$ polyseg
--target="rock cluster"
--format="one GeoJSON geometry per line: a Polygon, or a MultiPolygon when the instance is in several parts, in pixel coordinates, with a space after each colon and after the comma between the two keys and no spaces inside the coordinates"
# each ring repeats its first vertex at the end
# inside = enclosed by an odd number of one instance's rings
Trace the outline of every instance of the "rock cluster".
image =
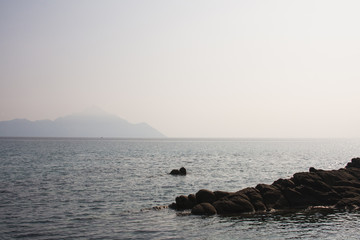
{"type": "Polygon", "coordinates": [[[183,175],[183,176],[187,174],[185,173],[187,173],[185,168],[183,167],[182,167],[178,170],[179,169],[174,169],[169,173],[172,175],[183,175]]]}
{"type": "Polygon", "coordinates": [[[338,170],[322,170],[311,167],[308,172],[295,173],[290,179],[279,179],[270,185],[266,184],[259,184],[255,187],[249,187],[236,192],[211,191],[203,189],[194,194],[180,196],[176,197],[176,203],[171,204],[169,207],[177,210],[191,209],[191,213],[197,215],[230,214],[236,214],[262,212],[275,210],[296,209],[303,209],[315,206],[328,206],[337,209],[345,209],[356,210],[360,208],[360,158],[353,158],[346,167],[338,170]]]}

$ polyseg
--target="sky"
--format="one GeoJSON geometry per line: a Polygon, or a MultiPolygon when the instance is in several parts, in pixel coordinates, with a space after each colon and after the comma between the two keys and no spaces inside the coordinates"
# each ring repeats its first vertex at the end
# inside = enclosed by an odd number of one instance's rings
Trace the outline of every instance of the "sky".
{"type": "Polygon", "coordinates": [[[217,0],[126,0],[122,1],[66,0],[0,0],[0,121],[22,118],[33,120],[54,119],[95,106],[127,120],[132,123],[145,122],[169,137],[332,137],[360,137],[360,1],[352,0],[217,0]]]}

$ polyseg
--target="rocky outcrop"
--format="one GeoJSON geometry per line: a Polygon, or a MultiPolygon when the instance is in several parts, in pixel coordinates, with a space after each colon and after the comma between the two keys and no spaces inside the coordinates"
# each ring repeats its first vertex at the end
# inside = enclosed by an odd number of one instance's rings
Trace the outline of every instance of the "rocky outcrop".
{"type": "Polygon", "coordinates": [[[180,175],[185,176],[186,174],[187,173],[185,168],[183,167],[182,167],[178,170],[179,169],[174,169],[169,173],[172,175],[180,175]]]}
{"type": "Polygon", "coordinates": [[[343,209],[356,210],[360,208],[360,158],[353,158],[345,167],[338,170],[322,170],[311,167],[308,172],[295,173],[290,179],[279,179],[270,185],[266,184],[258,184],[255,188],[251,187],[243,189],[237,192],[212,191],[203,189],[194,194],[186,196],[180,196],[176,198],[176,202],[168,206],[177,210],[191,209],[191,213],[196,215],[231,214],[237,214],[263,212],[278,210],[304,209],[309,207],[324,206],[337,209],[343,209]]]}

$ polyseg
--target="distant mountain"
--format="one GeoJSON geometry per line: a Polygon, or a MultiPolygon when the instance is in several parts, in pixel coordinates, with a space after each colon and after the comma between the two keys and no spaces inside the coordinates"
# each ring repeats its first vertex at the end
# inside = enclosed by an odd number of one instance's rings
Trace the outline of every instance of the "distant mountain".
{"type": "Polygon", "coordinates": [[[122,138],[164,138],[165,136],[157,130],[145,123],[132,124],[121,118],[107,113],[97,108],[92,108],[80,113],[74,114],[67,116],[58,118],[53,121],[49,120],[31,121],[24,119],[16,119],[8,121],[0,121],[0,137],[99,137],[122,138]]]}

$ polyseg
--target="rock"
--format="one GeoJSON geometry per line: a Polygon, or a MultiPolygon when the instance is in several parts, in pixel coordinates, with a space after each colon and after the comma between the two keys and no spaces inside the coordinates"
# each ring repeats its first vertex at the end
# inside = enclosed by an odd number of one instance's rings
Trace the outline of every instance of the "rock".
{"type": "Polygon", "coordinates": [[[209,203],[202,203],[198,204],[192,208],[191,213],[195,215],[213,215],[217,213],[217,212],[214,206],[209,203]]]}
{"type": "Polygon", "coordinates": [[[293,208],[304,207],[311,205],[311,204],[314,200],[312,198],[308,198],[298,191],[298,189],[294,188],[289,188],[282,190],[282,191],[289,204],[289,207],[293,208]]]}
{"type": "Polygon", "coordinates": [[[180,171],[178,169],[174,169],[169,173],[172,175],[180,175],[180,171]]]}
{"type": "Polygon", "coordinates": [[[177,210],[188,209],[192,209],[191,213],[200,215],[221,214],[238,214],[277,210],[306,209],[331,209],[360,210],[360,158],[354,158],[345,167],[338,170],[322,170],[311,167],[308,172],[295,173],[291,179],[279,179],[275,181],[271,185],[263,184],[258,184],[255,188],[251,187],[246,188],[234,193],[221,191],[212,191],[203,189],[194,194],[180,196],[176,198],[176,203],[171,204],[169,207],[177,210]]]}
{"type": "Polygon", "coordinates": [[[342,198],[351,198],[355,197],[360,196],[360,188],[349,186],[334,186],[333,188],[337,193],[341,195],[342,198]]]}
{"type": "Polygon", "coordinates": [[[169,208],[169,206],[155,206],[151,208],[154,210],[161,210],[169,208]]]}
{"type": "Polygon", "coordinates": [[[266,211],[266,207],[264,203],[263,199],[259,191],[255,188],[245,188],[245,189],[238,191],[246,195],[253,206],[256,212],[257,211],[266,211]]]}
{"type": "Polygon", "coordinates": [[[334,204],[341,199],[341,197],[338,193],[331,189],[323,191],[315,189],[311,187],[307,186],[299,186],[295,188],[295,189],[302,194],[304,202],[306,206],[323,205],[332,205],[334,204]]]}
{"type": "Polygon", "coordinates": [[[220,191],[214,191],[214,192],[216,199],[217,200],[218,200],[231,194],[230,192],[220,191]]]}
{"type": "Polygon", "coordinates": [[[200,189],[196,194],[196,199],[197,203],[214,203],[212,202],[216,201],[216,197],[214,193],[214,192],[204,189],[200,189]]]}
{"type": "Polygon", "coordinates": [[[259,191],[262,197],[267,210],[283,208],[285,208],[289,206],[288,202],[284,196],[283,195],[280,189],[272,185],[262,184],[258,184],[255,188],[259,191]]]}
{"type": "Polygon", "coordinates": [[[172,175],[181,175],[183,176],[187,174],[187,172],[185,168],[183,167],[182,167],[178,170],[179,169],[174,169],[169,173],[172,175]]]}
{"type": "Polygon", "coordinates": [[[352,198],[345,198],[340,200],[335,206],[335,208],[339,209],[354,210],[358,210],[360,207],[360,196],[352,198]]]}
{"type": "Polygon", "coordinates": [[[250,202],[249,200],[245,199],[242,195],[238,194],[234,194],[234,195],[229,196],[219,200],[213,203],[213,205],[218,213],[221,214],[236,214],[254,212],[255,210],[253,206],[250,202]]]}
{"type": "Polygon", "coordinates": [[[180,195],[182,196],[176,197],[175,201],[176,199],[176,205],[178,209],[190,209],[194,207],[196,203],[192,197],[190,197],[190,200],[188,196],[180,195]]]}
{"type": "Polygon", "coordinates": [[[196,204],[196,196],[193,194],[192,194],[188,195],[189,202],[190,200],[195,206],[196,204]]]}
{"type": "Polygon", "coordinates": [[[301,172],[299,173],[295,173],[291,179],[294,183],[296,185],[304,185],[316,187],[318,185],[322,185],[324,184],[321,177],[316,173],[308,172],[301,172]]]}
{"type": "Polygon", "coordinates": [[[177,210],[177,204],[175,203],[171,203],[168,207],[171,209],[177,210]]]}
{"type": "Polygon", "coordinates": [[[346,166],[346,168],[360,168],[360,158],[353,158],[346,166]]]}
{"type": "Polygon", "coordinates": [[[180,170],[179,170],[181,175],[186,175],[187,173],[185,168],[183,167],[181,167],[180,170]]]}
{"type": "Polygon", "coordinates": [[[360,179],[360,168],[348,168],[344,169],[347,170],[345,171],[352,175],[357,179],[360,179]]]}
{"type": "Polygon", "coordinates": [[[291,180],[289,179],[285,179],[279,178],[281,179],[276,180],[272,185],[280,189],[281,190],[289,188],[293,188],[295,187],[295,183],[291,180]]]}

